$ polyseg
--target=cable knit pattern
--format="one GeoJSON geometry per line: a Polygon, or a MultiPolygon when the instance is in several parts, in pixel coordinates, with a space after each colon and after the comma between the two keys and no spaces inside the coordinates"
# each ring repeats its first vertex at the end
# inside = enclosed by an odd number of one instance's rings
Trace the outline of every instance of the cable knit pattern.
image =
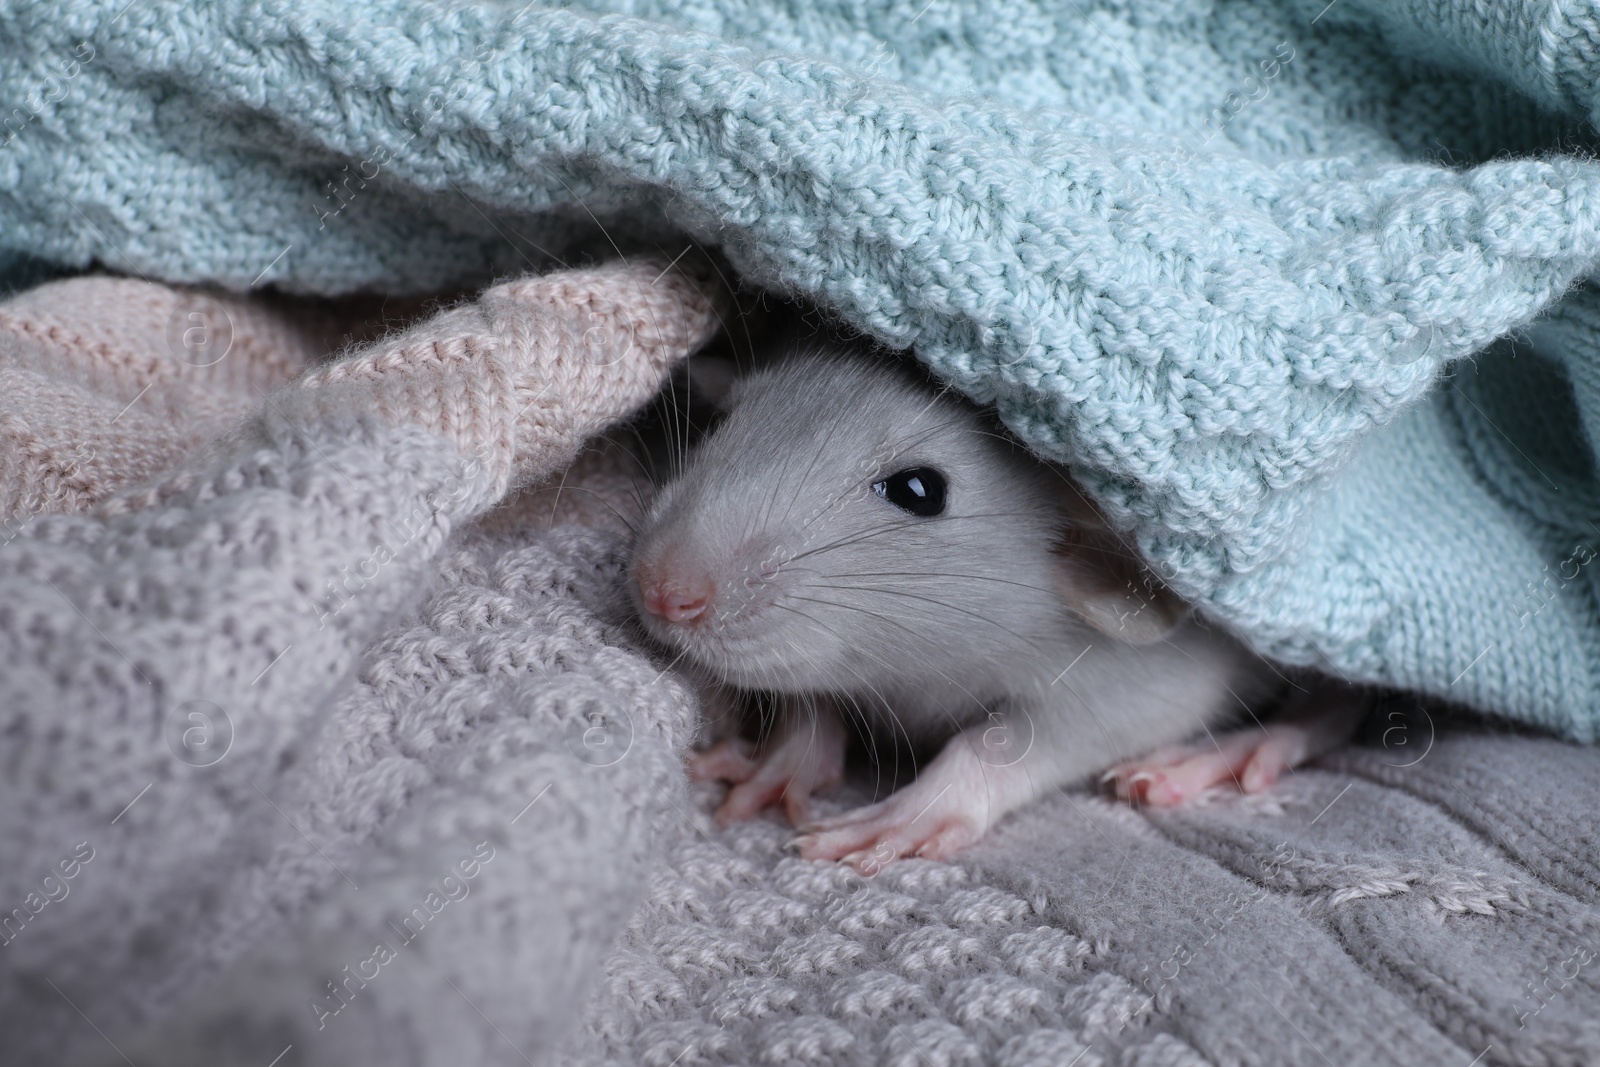
{"type": "MultiPolygon", "coordinates": [[[[761,0],[598,0],[575,7],[412,0],[229,0],[197,6],[173,0],[10,0],[0,21],[0,95],[9,111],[0,158],[0,239],[10,248],[71,266],[95,262],[168,280],[312,292],[419,291],[556,261],[603,223],[623,239],[674,254],[684,233],[721,248],[749,280],[828,305],[860,330],[916,353],[959,389],[988,402],[1038,451],[1074,464],[1082,481],[1180,591],[1270,653],[1373,681],[1429,691],[1589,740],[1600,723],[1600,604],[1587,573],[1536,616],[1508,607],[1594,536],[1587,523],[1534,512],[1498,493],[1492,467],[1518,468],[1526,443],[1460,401],[1440,370],[1522,329],[1595,270],[1600,250],[1600,166],[1560,152],[1600,104],[1600,17],[1591,3],[1489,4],[1457,0],[1235,0],[1199,7],[1162,1],[831,0],[802,6],[761,0]],[[1485,452],[1462,441],[1482,429],[1494,440],[1485,452]]],[[[1502,388],[1525,411],[1546,404],[1545,386],[1513,373],[1502,388]]],[[[1566,342],[1539,354],[1564,363],[1566,342]]]]}

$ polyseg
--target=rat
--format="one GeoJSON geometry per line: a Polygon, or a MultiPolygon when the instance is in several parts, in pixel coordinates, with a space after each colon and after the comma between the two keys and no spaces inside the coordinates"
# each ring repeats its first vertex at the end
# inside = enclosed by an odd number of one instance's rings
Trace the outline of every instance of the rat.
{"type": "Polygon", "coordinates": [[[1352,690],[1295,683],[1223,629],[1208,623],[1160,583],[1059,466],[1039,459],[1006,433],[995,416],[936,382],[907,359],[824,343],[795,349],[725,386],[724,417],[655,495],[636,534],[630,568],[629,593],[646,631],[699,673],[734,691],[768,694],[777,719],[760,745],[732,736],[690,756],[690,777],[731,785],[715,816],[720,826],[781,804],[800,835],[791,844],[805,858],[843,861],[867,874],[905,855],[943,860],[980,839],[1002,816],[1051,791],[1102,779],[1125,799],[1173,806],[1225,781],[1251,793],[1351,735],[1367,708],[1352,690]],[[811,819],[809,798],[842,781],[849,719],[943,748],[909,783],[879,802],[829,818],[811,819]],[[1285,712],[1264,726],[1256,714],[1274,702],[1285,712]]]}

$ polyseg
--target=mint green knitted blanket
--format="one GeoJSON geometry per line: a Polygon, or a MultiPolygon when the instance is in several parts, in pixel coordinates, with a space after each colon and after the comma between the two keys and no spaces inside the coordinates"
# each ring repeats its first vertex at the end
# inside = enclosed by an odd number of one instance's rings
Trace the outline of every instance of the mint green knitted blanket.
{"type": "Polygon", "coordinates": [[[915,352],[940,375],[999,412],[1040,453],[1068,462],[1172,585],[1270,654],[1359,678],[1422,690],[1591,741],[1600,726],[1600,499],[1591,450],[1600,426],[1600,293],[1586,282],[1600,259],[1600,167],[1586,158],[1600,86],[1600,4],[1522,0],[1061,0],[668,0],[556,9],[529,3],[307,0],[8,0],[0,9],[0,245],[14,255],[175,280],[317,292],[434,290],[552,261],[601,226],[626,247],[711,243],[753,284],[826,304],[862,331],[915,352]]]}

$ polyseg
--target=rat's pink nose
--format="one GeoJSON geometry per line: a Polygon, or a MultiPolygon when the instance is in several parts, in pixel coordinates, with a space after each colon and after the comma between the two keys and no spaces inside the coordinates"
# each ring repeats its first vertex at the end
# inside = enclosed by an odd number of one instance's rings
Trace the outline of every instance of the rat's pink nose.
{"type": "Polygon", "coordinates": [[[689,594],[673,590],[671,591],[653,591],[646,594],[645,603],[648,611],[670,622],[679,623],[689,622],[699,618],[706,611],[707,599],[704,594],[689,594]]]}
{"type": "Polygon", "coordinates": [[[714,591],[710,579],[705,577],[691,577],[680,574],[662,576],[652,573],[639,573],[638,578],[643,606],[649,613],[675,624],[693,623],[705,614],[714,591]]]}

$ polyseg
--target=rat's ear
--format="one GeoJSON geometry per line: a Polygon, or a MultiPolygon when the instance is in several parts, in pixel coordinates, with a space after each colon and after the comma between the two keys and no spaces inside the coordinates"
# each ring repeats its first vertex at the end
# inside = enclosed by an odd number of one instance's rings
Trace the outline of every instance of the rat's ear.
{"type": "Polygon", "coordinates": [[[1056,557],[1055,586],[1075,612],[1098,630],[1131,644],[1142,645],[1161,640],[1187,617],[1190,607],[1161,583],[1127,543],[1116,535],[1101,513],[1071,479],[1066,469],[1047,463],[1064,481],[1059,497],[1065,522],[1053,550],[1056,557]]]}
{"type": "Polygon", "coordinates": [[[1054,585],[1075,612],[1099,631],[1133,645],[1151,644],[1165,637],[1189,615],[1189,606],[1171,591],[1109,530],[1092,530],[1069,525],[1053,548],[1057,561],[1054,585]]]}

